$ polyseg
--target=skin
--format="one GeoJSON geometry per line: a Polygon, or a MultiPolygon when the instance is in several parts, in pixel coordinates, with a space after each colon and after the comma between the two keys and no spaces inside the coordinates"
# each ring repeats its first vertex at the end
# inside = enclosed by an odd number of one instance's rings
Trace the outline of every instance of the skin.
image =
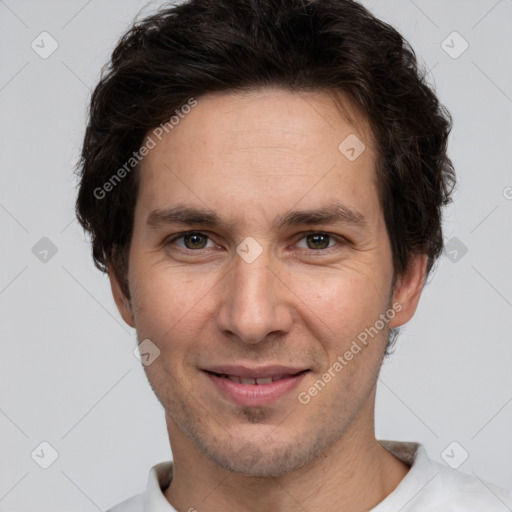
{"type": "Polygon", "coordinates": [[[124,297],[114,271],[110,272],[113,295],[123,319],[136,330],[139,341],[149,338],[162,352],[146,369],[148,380],[164,408],[174,463],[174,477],[164,496],[178,510],[219,511],[361,511],[371,509],[393,491],[410,469],[375,441],[374,416],[376,384],[390,328],[405,324],[414,315],[425,279],[426,255],[414,256],[406,273],[393,284],[393,265],[389,239],[377,193],[375,169],[377,157],[369,128],[344,97],[340,110],[331,95],[321,91],[297,93],[277,88],[265,88],[244,93],[225,93],[200,97],[197,106],[143,159],[128,272],[131,302],[124,297]],[[267,407],[241,407],[223,398],[200,369],[212,364],[285,365],[309,369],[298,388],[267,407]],[[272,228],[272,221],[293,209],[318,208],[337,201],[365,216],[365,227],[342,223],[272,228]],[[372,325],[397,302],[402,309],[306,406],[298,401],[297,393],[308,390],[350,347],[357,335],[372,325]],[[166,225],[150,228],[146,223],[151,211],[181,205],[194,206],[215,212],[229,224],[223,227],[166,225]],[[355,134],[367,149],[352,163],[337,148],[349,134],[355,134]],[[250,235],[264,251],[250,264],[236,253],[237,246],[250,235]],[[176,238],[187,229],[205,234],[197,239],[176,238]],[[312,231],[333,235],[316,241],[307,235],[312,231]]]}

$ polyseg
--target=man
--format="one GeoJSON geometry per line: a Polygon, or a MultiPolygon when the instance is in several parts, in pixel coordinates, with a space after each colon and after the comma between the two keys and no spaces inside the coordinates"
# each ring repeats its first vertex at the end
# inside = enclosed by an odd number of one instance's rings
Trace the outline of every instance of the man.
{"type": "Polygon", "coordinates": [[[456,178],[445,148],[452,120],[421,76],[412,50],[396,31],[350,0],[191,0],[178,6],[164,6],[158,13],[136,24],[122,39],[113,53],[111,65],[94,91],[82,155],[77,214],[82,225],[92,234],[94,262],[110,276],[114,299],[124,320],[136,330],[147,378],[165,410],[173,461],[152,468],[146,492],[112,508],[112,512],[222,511],[502,511],[511,494],[429,460],[420,444],[375,440],[374,427],[375,390],[380,367],[400,327],[413,317],[427,276],[442,249],[441,210],[449,201],[456,178]]]}

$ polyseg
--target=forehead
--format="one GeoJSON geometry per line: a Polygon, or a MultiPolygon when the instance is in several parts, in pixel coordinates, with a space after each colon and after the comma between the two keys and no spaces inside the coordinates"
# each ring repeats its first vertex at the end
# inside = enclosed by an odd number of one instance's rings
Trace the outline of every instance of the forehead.
{"type": "Polygon", "coordinates": [[[320,207],[327,203],[333,204],[343,197],[346,207],[364,206],[371,217],[379,209],[376,186],[374,143],[365,119],[341,96],[338,102],[327,92],[293,92],[277,88],[266,88],[242,93],[215,93],[198,98],[196,106],[158,140],[148,131],[157,144],[142,161],[140,169],[141,177],[137,208],[148,217],[152,209],[173,207],[173,203],[188,204],[214,209],[237,210],[245,215],[259,211],[266,216],[275,205],[290,208],[300,202],[300,207],[320,207]]]}

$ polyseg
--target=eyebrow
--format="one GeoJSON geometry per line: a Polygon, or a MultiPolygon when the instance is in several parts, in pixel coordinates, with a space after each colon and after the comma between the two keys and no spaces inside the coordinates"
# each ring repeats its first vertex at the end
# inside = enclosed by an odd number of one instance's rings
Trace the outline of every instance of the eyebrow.
{"type": "MultiPolygon", "coordinates": [[[[337,223],[359,227],[368,227],[368,222],[363,214],[339,203],[335,203],[316,209],[290,211],[274,220],[271,229],[276,230],[283,227],[290,226],[324,224],[333,224],[337,223]]],[[[149,227],[155,229],[163,225],[173,224],[205,226],[215,228],[232,229],[236,224],[223,221],[215,212],[199,208],[187,206],[177,206],[173,208],[159,209],[150,212],[146,222],[149,227]]]]}

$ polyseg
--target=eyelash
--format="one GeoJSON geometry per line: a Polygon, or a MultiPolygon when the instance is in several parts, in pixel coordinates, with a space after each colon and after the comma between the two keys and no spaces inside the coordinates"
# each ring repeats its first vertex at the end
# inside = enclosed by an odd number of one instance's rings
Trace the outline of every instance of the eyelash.
{"type": "MultiPolygon", "coordinates": [[[[321,235],[328,236],[330,240],[336,241],[338,246],[348,242],[342,237],[327,232],[317,231],[309,231],[307,232],[301,233],[302,236],[299,241],[311,235],[321,235]]],[[[211,237],[205,233],[200,231],[188,231],[176,235],[164,241],[164,245],[169,245],[182,238],[193,235],[199,235],[205,237],[211,241],[211,237]]],[[[337,246],[332,246],[321,249],[301,249],[307,252],[318,253],[322,252],[326,253],[337,246]]],[[[201,252],[209,249],[210,248],[194,249],[189,249],[185,247],[178,247],[182,250],[191,253],[197,253],[201,254],[201,252]]]]}

